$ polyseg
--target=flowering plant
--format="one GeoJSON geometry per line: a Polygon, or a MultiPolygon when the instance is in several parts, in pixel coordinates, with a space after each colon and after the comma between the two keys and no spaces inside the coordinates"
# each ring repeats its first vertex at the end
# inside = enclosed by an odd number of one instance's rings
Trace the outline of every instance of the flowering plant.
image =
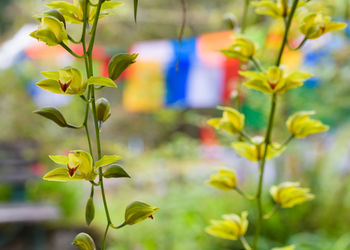
{"type": "MultiPolygon", "coordinates": [[[[115,82],[127,67],[136,61],[137,54],[117,54],[111,58],[108,69],[109,77],[94,76],[92,56],[99,19],[110,14],[112,9],[120,6],[121,2],[106,0],[74,0],[72,4],[66,1],[53,1],[46,4],[51,10],[35,16],[42,23],[37,30],[31,33],[32,37],[45,43],[49,46],[61,46],[75,57],[84,60],[86,71],[86,77],[77,69],[69,66],[57,71],[51,71],[41,72],[45,79],[38,82],[37,86],[47,91],[58,94],[79,96],[85,103],[85,111],[82,115],[84,119],[82,125],[78,126],[68,123],[63,115],[56,108],[50,107],[42,108],[34,112],[54,122],[60,127],[74,129],[85,129],[88,144],[89,152],[81,150],[72,150],[66,155],[49,155],[50,159],[59,166],[46,174],[43,179],[49,181],[88,181],[91,185],[91,192],[86,204],[85,218],[88,225],[94,220],[95,213],[94,198],[94,188],[100,187],[107,223],[102,243],[100,249],[106,249],[106,242],[107,234],[110,228],[119,229],[127,225],[132,225],[152,217],[158,208],[142,202],[132,202],[125,210],[125,220],[118,225],[114,225],[108,208],[107,199],[104,188],[104,178],[130,178],[129,174],[120,166],[115,163],[123,158],[118,155],[103,155],[100,137],[102,124],[112,115],[109,101],[105,98],[96,99],[96,91],[104,87],[116,88],[117,84],[115,82]],[[67,27],[69,23],[79,24],[82,28],[81,39],[76,42],[67,31],[67,27]],[[91,138],[88,119],[92,114],[96,141],[97,154],[93,153],[93,146],[91,138]],[[81,44],[84,53],[80,56],[70,49],[69,43],[81,44]]],[[[94,240],[87,233],[79,233],[72,243],[83,250],[96,249],[94,240]]],[[[134,0],[134,8],[135,22],[138,1],[134,0]]]]}
{"type": "MultiPolygon", "coordinates": [[[[296,49],[300,49],[309,40],[315,39],[329,32],[344,29],[346,25],[344,23],[332,22],[330,17],[315,12],[312,8],[311,1],[293,0],[279,0],[275,1],[269,0],[253,1],[245,0],[241,33],[244,33],[246,25],[248,9],[250,5],[254,6],[257,14],[270,16],[278,21],[284,22],[285,28],[281,46],[274,65],[269,66],[267,70],[262,67],[260,62],[256,57],[256,48],[253,42],[241,34],[230,47],[222,51],[228,58],[235,58],[246,64],[250,62],[256,69],[240,71],[240,75],[245,78],[243,85],[248,88],[256,90],[268,95],[271,101],[271,105],[265,137],[258,136],[250,137],[244,130],[245,116],[237,109],[229,107],[219,107],[223,112],[222,118],[209,119],[208,124],[219,130],[232,134],[238,135],[238,141],[231,143],[236,153],[250,161],[258,162],[258,171],[259,175],[256,194],[252,196],[246,194],[240,189],[235,172],[227,169],[220,169],[218,173],[212,175],[207,183],[215,188],[227,191],[234,190],[247,199],[256,203],[258,214],[255,224],[255,233],[252,243],[248,242],[245,237],[248,226],[248,212],[242,212],[241,216],[234,214],[224,215],[222,220],[213,220],[205,230],[210,234],[216,237],[232,240],[239,240],[245,250],[260,249],[258,243],[262,228],[263,221],[268,219],[280,209],[287,209],[314,199],[314,195],[310,193],[310,189],[301,187],[298,182],[286,182],[270,187],[270,193],[275,206],[271,212],[266,213],[262,201],[263,186],[265,165],[267,160],[278,156],[285,151],[289,143],[296,138],[304,138],[310,135],[326,131],[330,128],[319,120],[311,119],[310,116],[316,113],[312,111],[300,111],[290,116],[286,122],[286,126],[289,132],[287,139],[282,143],[272,141],[272,135],[277,102],[286,92],[303,85],[305,80],[313,76],[309,73],[297,70],[286,75],[287,70],[281,65],[282,57],[288,43],[288,37],[293,21],[299,22],[299,30],[304,39],[296,49]]],[[[293,245],[274,249],[294,249],[293,245]]]]}

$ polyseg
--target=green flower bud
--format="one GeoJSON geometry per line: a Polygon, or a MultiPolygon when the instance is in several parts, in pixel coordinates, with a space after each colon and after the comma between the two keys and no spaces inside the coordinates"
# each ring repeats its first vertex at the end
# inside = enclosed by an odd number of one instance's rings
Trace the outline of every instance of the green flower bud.
{"type": "Polygon", "coordinates": [[[68,41],[68,36],[64,26],[64,22],[61,21],[57,18],[52,15],[44,15],[41,19],[41,26],[35,31],[29,35],[39,40],[44,42],[49,46],[55,46],[63,42],[63,43],[67,43],[68,41]]]}
{"type": "Polygon", "coordinates": [[[97,112],[97,117],[100,122],[104,122],[111,116],[110,105],[109,101],[107,99],[103,98],[99,98],[96,102],[97,112]]]}
{"type": "Polygon", "coordinates": [[[78,247],[82,250],[96,250],[96,247],[94,241],[91,236],[86,233],[79,233],[75,238],[72,244],[78,247]]]}
{"type": "Polygon", "coordinates": [[[125,224],[132,225],[142,221],[148,218],[154,219],[153,218],[153,214],[160,208],[152,206],[151,206],[142,202],[136,201],[127,206],[125,213],[125,224]]]}

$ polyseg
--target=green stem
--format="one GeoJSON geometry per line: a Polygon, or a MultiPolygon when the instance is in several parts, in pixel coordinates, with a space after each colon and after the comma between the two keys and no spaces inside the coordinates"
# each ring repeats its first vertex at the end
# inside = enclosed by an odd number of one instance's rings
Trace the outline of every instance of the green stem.
{"type": "Polygon", "coordinates": [[[251,61],[254,65],[259,71],[264,72],[264,70],[261,65],[259,61],[254,57],[251,57],[250,59],[251,61]]]}
{"type": "Polygon", "coordinates": [[[290,135],[286,140],[285,142],[281,144],[280,148],[282,148],[286,146],[294,139],[294,135],[290,135]]]}
{"type": "MultiPolygon", "coordinates": [[[[258,240],[260,235],[262,224],[263,216],[262,199],[262,195],[263,179],[265,166],[268,147],[270,144],[274,118],[275,116],[277,98],[276,94],[272,94],[271,99],[271,105],[265,140],[264,145],[265,143],[264,153],[259,166],[259,180],[258,189],[256,197],[257,199],[258,215],[258,219],[256,224],[256,228],[253,245],[253,249],[257,249],[258,240]]],[[[294,0],[293,3],[290,14],[286,23],[286,26],[284,36],[276,63],[276,66],[279,67],[281,63],[282,56],[287,43],[287,39],[291,25],[299,0],[294,0]]]]}
{"type": "Polygon", "coordinates": [[[239,237],[239,240],[243,246],[245,250],[252,250],[252,249],[246,240],[244,236],[240,236],[242,237],[239,237]]]}
{"type": "Polygon", "coordinates": [[[241,33],[244,34],[247,26],[247,19],[249,6],[250,0],[245,0],[244,8],[243,13],[242,22],[241,29],[241,33]]]}
{"type": "Polygon", "coordinates": [[[262,200],[261,198],[262,194],[263,182],[263,178],[265,166],[267,152],[268,147],[270,143],[275,113],[276,107],[276,94],[273,94],[271,98],[271,106],[269,118],[268,126],[265,138],[265,147],[263,156],[259,166],[259,180],[258,189],[256,197],[257,198],[258,214],[258,219],[256,225],[256,229],[254,238],[253,249],[257,249],[257,245],[261,230],[262,224],[263,215],[262,200]]]}
{"type": "Polygon", "coordinates": [[[83,58],[86,56],[84,55],[81,56],[72,51],[67,45],[62,42],[62,43],[59,44],[68,52],[73,56],[77,58],[83,58]]]}
{"type": "Polygon", "coordinates": [[[283,53],[285,47],[287,43],[287,40],[290,28],[293,18],[294,15],[297,8],[297,7],[299,0],[294,0],[293,3],[290,14],[286,23],[286,26],[284,35],[283,40],[277,60],[276,65],[276,66],[280,66],[283,53]]]}
{"type": "Polygon", "coordinates": [[[107,224],[104,234],[102,244],[102,249],[105,249],[106,241],[107,236],[110,225],[110,223],[107,223],[107,224]]]}
{"type": "Polygon", "coordinates": [[[240,188],[236,187],[235,186],[235,190],[241,195],[248,200],[249,200],[251,201],[256,199],[256,197],[251,196],[242,191],[240,188]]]}
{"type": "Polygon", "coordinates": [[[267,214],[266,213],[263,217],[264,220],[268,220],[269,219],[279,210],[280,206],[276,204],[272,210],[267,214]]]}
{"type": "Polygon", "coordinates": [[[301,49],[308,39],[309,38],[305,37],[304,38],[300,44],[295,48],[292,47],[289,43],[288,41],[287,45],[290,50],[296,51],[300,49],[301,49]]]}

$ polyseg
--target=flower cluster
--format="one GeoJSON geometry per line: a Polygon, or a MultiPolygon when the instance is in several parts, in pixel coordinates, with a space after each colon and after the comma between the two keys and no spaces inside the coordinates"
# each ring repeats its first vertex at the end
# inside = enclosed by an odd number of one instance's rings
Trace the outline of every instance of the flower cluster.
{"type": "MultiPolygon", "coordinates": [[[[238,155],[250,161],[259,162],[259,180],[257,194],[252,197],[244,193],[241,189],[235,171],[222,168],[216,173],[211,175],[206,183],[215,188],[226,191],[236,191],[245,198],[257,201],[258,217],[255,226],[256,230],[252,248],[244,238],[248,225],[248,212],[242,212],[241,216],[234,214],[224,215],[222,220],[213,220],[206,230],[211,236],[232,240],[240,240],[245,250],[258,249],[258,240],[261,228],[262,220],[268,220],[278,209],[287,209],[314,199],[314,195],[310,193],[310,189],[301,187],[299,182],[285,182],[270,187],[270,194],[275,205],[274,210],[264,215],[262,199],[264,172],[266,160],[277,157],[286,151],[288,144],[295,138],[305,138],[311,135],[327,131],[330,127],[317,120],[310,117],[316,113],[312,111],[300,111],[290,116],[286,122],[286,130],[289,134],[288,139],[281,143],[272,140],[273,125],[278,96],[282,98],[285,93],[301,86],[314,75],[300,70],[290,71],[281,64],[282,55],[288,42],[288,34],[295,15],[299,26],[299,30],[304,36],[304,40],[297,49],[301,48],[307,40],[315,39],[329,32],[343,29],[347,26],[343,23],[333,22],[330,17],[324,15],[320,12],[315,12],[312,8],[312,4],[307,1],[295,0],[291,1],[285,0],[263,0],[252,2],[257,14],[269,16],[276,19],[285,21],[285,33],[276,64],[263,68],[260,62],[256,57],[257,51],[253,41],[243,36],[239,35],[231,46],[221,51],[226,57],[238,59],[243,63],[250,62],[255,66],[255,70],[242,70],[238,73],[244,78],[243,85],[248,88],[259,91],[267,95],[271,100],[271,108],[265,136],[249,136],[245,130],[245,116],[237,109],[230,107],[219,107],[223,112],[221,117],[208,120],[208,124],[214,128],[231,135],[237,135],[238,140],[231,143],[232,147],[238,155]]],[[[280,248],[272,248],[276,250],[280,249],[293,250],[295,246],[291,245],[280,248]]]]}

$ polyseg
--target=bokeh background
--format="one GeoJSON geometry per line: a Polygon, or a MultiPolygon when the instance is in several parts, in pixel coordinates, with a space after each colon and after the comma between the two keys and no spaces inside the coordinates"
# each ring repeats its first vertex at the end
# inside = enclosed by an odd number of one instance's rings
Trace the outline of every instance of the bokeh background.
{"type": "MultiPolygon", "coordinates": [[[[254,228],[255,207],[237,194],[214,190],[203,183],[217,167],[229,167],[237,170],[242,188],[253,194],[257,183],[257,166],[237,156],[230,146],[233,138],[206,127],[206,119],[221,115],[215,108],[217,104],[231,100],[222,98],[206,102],[206,95],[197,92],[202,101],[197,105],[167,101],[154,104],[146,96],[154,90],[163,101],[169,97],[168,79],[162,79],[160,74],[146,76],[150,81],[140,85],[145,96],[141,104],[136,100],[124,101],[138,92],[130,89],[137,75],[145,73],[140,69],[124,77],[116,91],[102,90],[98,95],[107,97],[112,104],[112,116],[103,126],[102,138],[104,153],[123,155],[122,164],[133,179],[106,181],[106,190],[113,218],[117,223],[123,221],[124,207],[136,199],[161,207],[154,219],[109,234],[108,249],[123,250],[188,250],[241,249],[238,243],[214,238],[205,233],[204,229],[211,219],[217,219],[223,214],[247,210],[251,213],[250,236],[254,228]],[[155,83],[164,85],[162,89],[154,88],[155,83]]],[[[78,98],[60,98],[41,92],[33,84],[41,78],[40,71],[57,69],[72,64],[81,67],[81,63],[59,50],[47,50],[28,35],[38,24],[32,16],[45,10],[44,0],[1,0],[0,5],[0,244],[0,249],[53,249],[76,249],[70,244],[77,232],[88,231],[99,243],[106,223],[98,189],[95,197],[97,217],[89,228],[85,226],[84,209],[89,193],[89,183],[54,183],[41,180],[43,174],[54,167],[46,155],[67,153],[71,149],[88,149],[83,132],[57,128],[53,123],[31,113],[35,108],[49,105],[58,107],[70,121],[77,124],[81,122],[84,103],[78,98]]],[[[290,209],[283,210],[264,225],[261,249],[294,243],[300,250],[350,250],[350,130],[349,115],[350,29],[308,43],[300,53],[285,52],[284,64],[293,67],[303,67],[316,75],[303,86],[285,95],[280,100],[273,139],[283,141],[288,135],[284,123],[289,114],[298,110],[315,110],[318,118],[332,127],[327,133],[292,142],[285,153],[275,160],[268,162],[265,187],[284,181],[299,181],[305,186],[310,186],[316,197],[315,201],[290,209]]],[[[133,24],[132,1],[128,1],[111,16],[102,19],[97,38],[96,69],[103,74],[106,60],[116,52],[129,51],[143,44],[149,45],[144,51],[171,60],[161,48],[145,42],[151,40],[161,40],[174,46],[173,58],[185,56],[190,63],[202,54],[177,44],[176,39],[179,34],[183,15],[181,1],[171,0],[140,1],[138,24],[133,24]]],[[[185,45],[198,41],[203,34],[222,32],[230,29],[225,18],[229,12],[240,21],[244,1],[224,0],[191,1],[187,2],[188,12],[184,38],[185,45]]],[[[247,34],[260,46],[259,58],[266,64],[273,60],[281,37],[281,23],[256,15],[250,9],[247,34]]],[[[242,110],[246,115],[249,134],[263,135],[269,103],[266,97],[254,91],[243,89],[242,110]]],[[[327,7],[327,12],[338,20],[347,22],[349,15],[349,0],[316,1],[327,7]]],[[[156,72],[164,61],[160,60],[146,68],[156,72]]],[[[273,205],[266,191],[264,201],[268,207],[273,205]]],[[[214,72],[220,72],[220,63],[212,66],[214,72]]],[[[221,35],[211,42],[221,44],[221,35]]],[[[204,79],[199,77],[191,80],[198,84],[204,79]]],[[[72,26],[71,32],[77,32],[78,27],[72,26]]],[[[222,60],[219,55],[209,59],[222,60]]],[[[179,60],[179,72],[184,64],[179,60]]],[[[237,85],[231,82],[232,90],[237,85]]]]}

